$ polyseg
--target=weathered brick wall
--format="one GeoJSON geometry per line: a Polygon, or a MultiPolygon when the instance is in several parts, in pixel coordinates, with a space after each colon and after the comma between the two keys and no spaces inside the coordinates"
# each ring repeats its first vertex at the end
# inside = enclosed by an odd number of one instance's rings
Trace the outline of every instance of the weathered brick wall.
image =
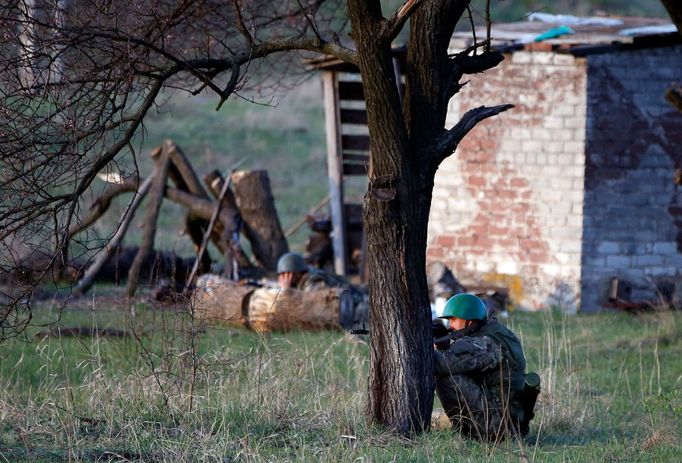
{"type": "Polygon", "coordinates": [[[582,304],[582,310],[596,310],[607,296],[610,279],[616,277],[628,283],[632,290],[630,294],[622,294],[633,300],[656,299],[655,284],[667,281],[671,283],[682,277],[682,198],[678,187],[673,183],[674,171],[682,164],[682,114],[677,113],[664,99],[664,92],[672,82],[682,82],[682,46],[588,56],[586,154],[582,304]]]}
{"type": "Polygon", "coordinates": [[[463,112],[476,106],[512,103],[517,107],[481,124],[468,135],[451,157],[442,164],[437,175],[429,227],[428,260],[444,260],[463,282],[470,284],[497,284],[509,286],[514,301],[528,308],[536,308],[557,302],[573,309],[579,292],[582,236],[586,94],[585,89],[585,61],[568,55],[526,51],[515,53],[495,69],[472,77],[470,82],[454,100],[450,113],[451,123],[455,123],[463,112]]]}

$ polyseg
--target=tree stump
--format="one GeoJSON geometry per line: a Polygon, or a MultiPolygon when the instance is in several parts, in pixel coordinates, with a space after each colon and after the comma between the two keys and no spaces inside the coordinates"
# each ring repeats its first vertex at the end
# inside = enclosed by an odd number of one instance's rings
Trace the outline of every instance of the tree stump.
{"type": "Polygon", "coordinates": [[[254,254],[260,265],[270,271],[275,271],[278,258],[283,254],[289,251],[289,247],[281,227],[275,206],[268,176],[266,171],[237,171],[231,175],[234,188],[234,195],[240,213],[245,225],[254,254]]]}

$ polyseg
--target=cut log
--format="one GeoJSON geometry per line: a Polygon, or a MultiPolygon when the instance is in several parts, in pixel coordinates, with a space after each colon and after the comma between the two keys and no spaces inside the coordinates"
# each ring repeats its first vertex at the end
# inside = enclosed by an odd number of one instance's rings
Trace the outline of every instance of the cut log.
{"type": "Polygon", "coordinates": [[[295,289],[284,290],[267,288],[259,288],[254,291],[249,300],[248,322],[250,327],[256,331],[260,332],[281,331],[286,332],[294,329],[311,330],[341,329],[341,318],[352,318],[353,306],[352,296],[348,291],[338,288],[309,291],[302,291],[295,289]]]}
{"type": "Polygon", "coordinates": [[[275,206],[268,176],[266,171],[236,171],[231,176],[234,187],[235,200],[246,229],[250,230],[248,236],[255,258],[260,265],[270,271],[275,271],[278,258],[289,250],[288,244],[281,227],[275,206]]]}
{"type": "Polygon", "coordinates": [[[195,316],[204,322],[225,324],[229,326],[247,326],[247,321],[249,300],[256,287],[249,285],[240,285],[233,281],[213,275],[208,274],[199,276],[192,301],[195,316]]]}

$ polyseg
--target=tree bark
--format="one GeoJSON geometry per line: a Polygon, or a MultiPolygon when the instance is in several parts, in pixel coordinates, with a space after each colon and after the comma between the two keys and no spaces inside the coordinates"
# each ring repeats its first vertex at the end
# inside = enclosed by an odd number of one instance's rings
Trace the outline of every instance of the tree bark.
{"type": "Polygon", "coordinates": [[[158,218],[160,209],[163,199],[169,169],[170,157],[167,146],[164,147],[154,169],[152,185],[150,191],[150,195],[144,222],[144,232],[142,242],[134,259],[128,274],[126,293],[130,299],[134,296],[137,286],[141,268],[144,263],[153,250],[158,218]]]}
{"type": "Polygon", "coordinates": [[[430,313],[425,274],[426,225],[431,192],[422,188],[419,164],[411,164],[408,138],[395,79],[389,40],[382,36],[384,24],[378,1],[368,2],[353,0],[349,2],[350,17],[356,44],[366,100],[371,154],[370,182],[363,206],[368,252],[368,278],[370,298],[371,361],[370,366],[368,414],[370,421],[405,435],[428,430],[433,401],[434,380],[431,354],[430,313]]]}
{"type": "Polygon", "coordinates": [[[268,176],[266,171],[236,171],[232,176],[235,200],[245,226],[245,232],[251,244],[254,255],[260,265],[270,271],[275,271],[278,259],[283,254],[289,251],[288,244],[281,227],[271,190],[268,176]]]}

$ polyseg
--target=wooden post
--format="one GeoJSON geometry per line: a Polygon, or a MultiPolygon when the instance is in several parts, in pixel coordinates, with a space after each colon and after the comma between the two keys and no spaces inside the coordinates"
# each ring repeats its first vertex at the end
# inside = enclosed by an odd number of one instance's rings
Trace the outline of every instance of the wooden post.
{"type": "Polygon", "coordinates": [[[158,217],[164,194],[169,169],[170,159],[167,145],[164,145],[160,158],[156,161],[156,165],[152,175],[153,179],[145,218],[143,239],[137,253],[129,270],[126,291],[127,297],[132,298],[135,294],[141,269],[148,257],[153,251],[158,217]]]}
{"type": "Polygon", "coordinates": [[[341,140],[341,129],[337,73],[330,71],[325,71],[323,75],[327,153],[327,157],[330,203],[333,230],[332,241],[334,252],[334,268],[336,273],[340,275],[346,275],[346,250],[345,229],[343,181],[341,140]]]}

